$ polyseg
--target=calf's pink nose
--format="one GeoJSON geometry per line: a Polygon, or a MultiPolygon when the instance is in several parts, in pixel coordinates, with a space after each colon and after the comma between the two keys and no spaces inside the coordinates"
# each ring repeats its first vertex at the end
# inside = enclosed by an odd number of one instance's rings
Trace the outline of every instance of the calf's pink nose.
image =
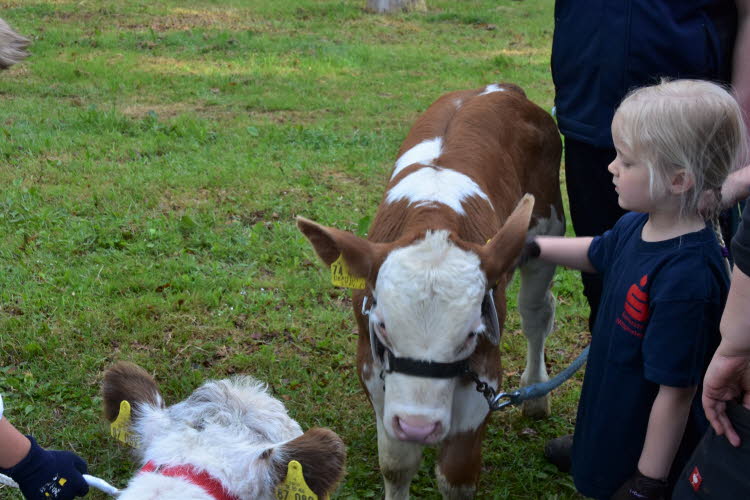
{"type": "Polygon", "coordinates": [[[393,427],[397,437],[402,440],[421,442],[430,442],[430,437],[435,437],[442,427],[441,423],[437,421],[432,421],[422,417],[414,416],[393,416],[393,427]]]}

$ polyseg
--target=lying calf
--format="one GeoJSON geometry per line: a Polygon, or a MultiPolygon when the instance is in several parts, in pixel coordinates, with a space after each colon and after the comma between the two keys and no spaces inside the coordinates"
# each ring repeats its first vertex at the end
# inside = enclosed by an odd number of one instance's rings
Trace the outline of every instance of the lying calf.
{"type": "Polygon", "coordinates": [[[333,490],[344,473],[345,447],[339,436],[329,429],[315,428],[303,433],[298,423],[289,417],[283,404],[268,393],[264,384],[250,377],[240,377],[206,382],[182,402],[166,407],[152,377],[141,368],[131,363],[118,362],[105,373],[102,389],[106,418],[111,422],[116,421],[122,400],[127,400],[133,407],[129,429],[143,467],[130,481],[119,497],[120,500],[252,500],[274,499],[276,486],[284,480],[290,460],[301,462],[305,483],[321,498],[333,490]]]}

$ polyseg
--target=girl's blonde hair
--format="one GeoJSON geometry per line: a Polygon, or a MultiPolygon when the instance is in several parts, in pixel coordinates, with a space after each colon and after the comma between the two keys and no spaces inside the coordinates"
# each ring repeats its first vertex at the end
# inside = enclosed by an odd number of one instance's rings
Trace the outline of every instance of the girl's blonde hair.
{"type": "Polygon", "coordinates": [[[683,168],[694,185],[682,195],[680,215],[697,213],[699,202],[705,191],[713,192],[715,204],[702,212],[710,214],[718,211],[721,199],[721,187],[729,173],[745,165],[748,159],[748,138],[742,110],[730,92],[715,83],[698,80],[672,80],[634,90],[627,95],[617,110],[613,122],[613,129],[626,147],[637,154],[645,162],[650,174],[650,195],[666,192],[670,175],[683,168]]]}

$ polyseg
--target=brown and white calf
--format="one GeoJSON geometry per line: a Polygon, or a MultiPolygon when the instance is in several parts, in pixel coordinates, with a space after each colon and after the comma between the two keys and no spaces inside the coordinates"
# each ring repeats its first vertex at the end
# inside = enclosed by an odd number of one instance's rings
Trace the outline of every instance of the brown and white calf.
{"type": "MultiPolygon", "coordinates": [[[[508,84],[493,84],[481,89],[453,92],[440,97],[417,121],[404,142],[367,239],[301,218],[297,224],[324,262],[330,265],[342,255],[351,275],[365,279],[366,288],[353,293],[353,305],[359,332],[357,364],[359,377],[376,413],[379,459],[387,500],[408,498],[410,481],[418,469],[424,445],[440,445],[436,474],[443,498],[473,498],[481,468],[481,442],[489,414],[489,404],[468,377],[459,374],[464,360],[480,379],[496,389],[500,388],[501,370],[498,342],[506,311],[505,289],[527,234],[563,235],[564,225],[558,174],[562,146],[555,123],[547,113],[527,99],[521,88],[508,84]],[[494,294],[499,326],[494,326],[485,294],[494,294]]],[[[554,300],[549,290],[555,267],[535,260],[523,265],[518,303],[528,349],[523,385],[548,380],[544,360],[544,342],[553,327],[554,300]]],[[[529,414],[549,414],[547,398],[530,402],[524,409],[529,414]]]]}
{"type": "Polygon", "coordinates": [[[342,439],[331,430],[315,428],[303,433],[297,422],[289,417],[283,404],[267,392],[265,384],[245,375],[206,382],[182,402],[166,408],[153,377],[133,363],[118,362],[105,373],[102,389],[106,417],[111,422],[117,418],[123,399],[131,403],[133,411],[129,427],[142,468],[119,495],[119,500],[276,500],[275,490],[287,474],[287,466],[291,459],[300,462],[307,485],[320,499],[332,491],[343,475],[346,452],[342,439]]]}

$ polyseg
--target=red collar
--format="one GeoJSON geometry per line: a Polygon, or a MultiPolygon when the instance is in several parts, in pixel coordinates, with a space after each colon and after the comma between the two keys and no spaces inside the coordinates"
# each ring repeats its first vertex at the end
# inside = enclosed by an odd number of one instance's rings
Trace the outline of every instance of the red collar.
{"type": "Polygon", "coordinates": [[[205,471],[199,471],[194,467],[190,465],[166,466],[156,466],[152,461],[148,461],[139,472],[152,472],[171,477],[181,478],[203,489],[216,500],[238,500],[237,498],[227,493],[222,484],[215,478],[205,471]]]}

